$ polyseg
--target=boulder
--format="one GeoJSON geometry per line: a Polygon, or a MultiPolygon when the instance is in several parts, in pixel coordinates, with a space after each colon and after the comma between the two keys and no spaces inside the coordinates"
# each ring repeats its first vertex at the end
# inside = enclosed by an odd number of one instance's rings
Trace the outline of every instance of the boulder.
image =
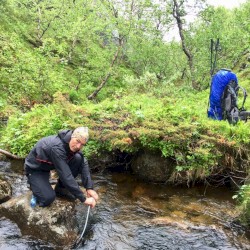
{"type": "Polygon", "coordinates": [[[140,179],[150,182],[162,183],[168,181],[175,168],[174,163],[171,159],[166,158],[162,157],[160,153],[148,151],[141,151],[136,157],[135,155],[132,161],[131,166],[131,167],[136,176],[140,179]]]}
{"type": "Polygon", "coordinates": [[[66,200],[60,199],[57,198],[50,206],[44,208],[37,206],[34,208],[30,207],[31,192],[29,190],[28,193],[18,197],[13,198],[6,202],[0,205],[0,214],[5,217],[15,222],[19,227],[23,235],[30,235],[45,241],[63,247],[72,245],[76,239],[78,235],[76,216],[75,215],[77,204],[80,204],[80,201],[71,202],[66,200]]]}
{"type": "Polygon", "coordinates": [[[12,195],[12,188],[10,184],[4,177],[0,176],[0,203],[4,202],[10,199],[12,195]]]}

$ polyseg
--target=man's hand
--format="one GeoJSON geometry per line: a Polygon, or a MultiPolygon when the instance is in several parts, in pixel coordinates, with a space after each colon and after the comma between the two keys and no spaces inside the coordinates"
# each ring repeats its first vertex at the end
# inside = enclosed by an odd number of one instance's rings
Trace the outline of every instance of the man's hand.
{"type": "Polygon", "coordinates": [[[96,202],[94,198],[93,197],[89,197],[88,199],[87,197],[84,203],[84,204],[88,205],[92,208],[94,208],[96,204],[96,202]]]}
{"type": "Polygon", "coordinates": [[[87,197],[93,197],[95,200],[96,202],[99,198],[99,197],[97,193],[93,190],[92,189],[88,189],[87,191],[86,189],[87,195],[87,197]]]}

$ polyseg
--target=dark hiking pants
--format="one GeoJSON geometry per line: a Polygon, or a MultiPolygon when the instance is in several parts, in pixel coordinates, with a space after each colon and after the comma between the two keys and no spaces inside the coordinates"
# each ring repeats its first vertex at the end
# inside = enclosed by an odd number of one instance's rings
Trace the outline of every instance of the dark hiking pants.
{"type": "MultiPolygon", "coordinates": [[[[38,201],[38,205],[43,207],[46,206],[50,205],[55,199],[56,195],[54,190],[51,186],[51,185],[49,181],[50,177],[50,172],[48,171],[35,170],[31,169],[27,166],[25,166],[26,173],[28,180],[28,182],[32,191],[34,196],[36,196],[38,201]]],[[[73,176],[76,178],[78,174],[79,174],[81,170],[80,168],[82,164],[82,158],[80,154],[76,153],[74,156],[68,163],[69,166],[73,176]]],[[[58,183],[60,187],[64,187],[62,183],[59,178],[58,183]]]]}

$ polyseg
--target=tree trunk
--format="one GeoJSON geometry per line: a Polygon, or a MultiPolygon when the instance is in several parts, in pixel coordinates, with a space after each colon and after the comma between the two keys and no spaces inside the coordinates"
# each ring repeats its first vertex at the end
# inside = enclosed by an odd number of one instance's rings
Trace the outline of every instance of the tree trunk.
{"type": "Polygon", "coordinates": [[[108,72],[104,78],[104,80],[103,78],[100,84],[92,94],[88,96],[89,101],[90,100],[93,100],[97,95],[103,87],[104,87],[108,80],[111,74],[111,72],[118,57],[118,56],[123,44],[123,40],[120,40],[119,45],[116,52],[114,56],[108,72]]]}
{"type": "Polygon", "coordinates": [[[179,33],[181,39],[181,43],[183,51],[185,54],[188,60],[189,69],[190,69],[192,85],[195,90],[197,88],[196,83],[193,77],[193,71],[194,73],[193,66],[193,56],[189,49],[188,48],[185,40],[184,31],[182,23],[180,7],[183,4],[178,4],[177,0],[173,0],[173,4],[174,2],[172,13],[173,13],[173,17],[176,19],[179,33]]]}

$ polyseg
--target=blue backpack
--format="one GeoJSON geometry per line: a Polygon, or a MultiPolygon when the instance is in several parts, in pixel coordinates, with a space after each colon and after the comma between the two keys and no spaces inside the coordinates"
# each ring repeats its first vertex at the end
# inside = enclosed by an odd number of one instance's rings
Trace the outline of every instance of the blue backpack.
{"type": "Polygon", "coordinates": [[[237,77],[234,73],[229,70],[225,69],[220,69],[212,78],[211,85],[210,87],[209,106],[207,113],[210,118],[217,120],[228,120],[229,123],[235,124],[240,120],[245,120],[246,122],[248,116],[250,112],[248,112],[244,109],[244,105],[245,101],[247,95],[245,89],[239,86],[237,77]],[[238,93],[239,89],[242,89],[244,96],[243,104],[241,108],[238,107],[238,93]]]}

